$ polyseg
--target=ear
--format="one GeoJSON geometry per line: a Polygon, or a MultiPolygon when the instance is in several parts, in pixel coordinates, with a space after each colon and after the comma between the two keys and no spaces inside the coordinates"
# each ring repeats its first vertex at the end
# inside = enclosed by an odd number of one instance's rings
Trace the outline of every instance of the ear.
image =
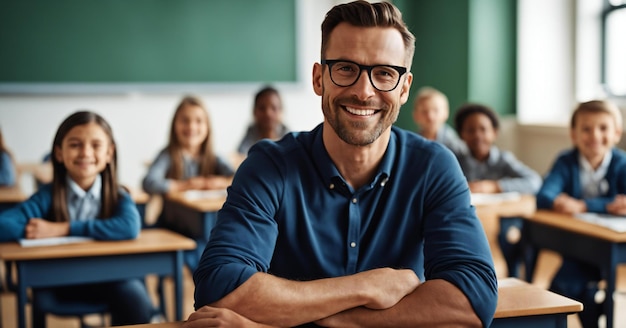
{"type": "Polygon", "coordinates": [[[400,101],[401,105],[404,105],[408,100],[410,87],[412,83],[412,80],[413,76],[411,72],[407,72],[404,80],[401,86],[400,101]]]}
{"type": "Polygon", "coordinates": [[[322,95],[323,87],[322,89],[323,81],[322,83],[323,75],[323,68],[321,64],[319,63],[315,63],[313,67],[312,74],[312,82],[314,91],[318,96],[322,96],[322,95]]]}
{"type": "Polygon", "coordinates": [[[54,149],[54,156],[58,163],[63,163],[63,159],[61,147],[57,146],[55,146],[54,149]]]}

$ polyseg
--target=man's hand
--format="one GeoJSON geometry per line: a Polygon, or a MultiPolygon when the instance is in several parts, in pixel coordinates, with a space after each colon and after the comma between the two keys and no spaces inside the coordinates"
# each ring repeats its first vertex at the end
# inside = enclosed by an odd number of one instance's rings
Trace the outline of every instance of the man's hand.
{"type": "Polygon", "coordinates": [[[569,196],[569,195],[562,193],[557,196],[553,203],[553,208],[555,211],[567,214],[574,214],[586,212],[587,208],[585,202],[569,196]]]}
{"type": "Polygon", "coordinates": [[[388,268],[381,268],[357,273],[356,276],[363,279],[364,289],[369,300],[364,306],[371,309],[384,309],[392,307],[399,302],[402,298],[415,290],[420,283],[419,279],[413,271],[408,269],[399,270],[388,268]]]}
{"type": "Polygon", "coordinates": [[[52,222],[39,218],[31,218],[25,228],[25,235],[27,239],[32,239],[54,237],[67,236],[69,233],[69,222],[52,222]]]}
{"type": "Polygon", "coordinates": [[[222,327],[229,328],[269,328],[274,327],[254,322],[239,314],[229,309],[206,306],[204,306],[191,314],[186,322],[184,322],[181,328],[199,328],[214,327],[218,328],[222,327]]]}

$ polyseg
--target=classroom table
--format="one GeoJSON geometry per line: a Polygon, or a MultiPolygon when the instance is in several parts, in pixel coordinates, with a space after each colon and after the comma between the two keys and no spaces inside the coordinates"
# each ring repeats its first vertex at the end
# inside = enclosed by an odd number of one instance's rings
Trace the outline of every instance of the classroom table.
{"type": "MultiPolygon", "coordinates": [[[[164,211],[171,211],[171,213],[175,213],[175,221],[167,223],[168,226],[192,238],[196,241],[197,247],[195,250],[186,252],[185,257],[185,261],[192,270],[197,266],[197,263],[210,237],[211,232],[217,221],[217,212],[223,205],[226,199],[226,190],[218,191],[195,191],[171,193],[166,196],[164,202],[164,211]],[[209,193],[211,193],[211,197],[203,197],[209,193]]],[[[167,215],[166,216],[173,217],[174,215],[167,215]]]]}
{"type": "Polygon", "coordinates": [[[25,315],[26,295],[27,288],[36,288],[88,283],[94,283],[144,277],[149,274],[168,275],[173,276],[175,301],[175,320],[182,320],[182,296],[183,292],[182,273],[183,251],[196,248],[193,240],[164,229],[149,229],[141,232],[137,239],[122,241],[93,241],[82,243],[52,246],[30,247],[22,247],[16,242],[0,243],[0,260],[15,263],[17,270],[17,313],[18,327],[24,328],[26,324],[25,315]]]}
{"type": "Polygon", "coordinates": [[[491,328],[524,328],[528,327],[539,328],[563,328],[567,327],[567,315],[582,311],[583,307],[581,303],[514,278],[505,278],[498,281],[498,290],[499,296],[496,310],[491,328]]]}
{"type": "MultiPolygon", "coordinates": [[[[499,287],[499,294],[497,307],[491,327],[494,328],[525,328],[529,327],[538,328],[563,328],[567,327],[567,315],[581,311],[583,307],[581,303],[543,289],[514,278],[506,278],[498,281],[499,287]]],[[[180,328],[183,322],[169,322],[169,323],[135,325],[123,327],[130,328],[180,328]]]]}
{"type": "Polygon", "coordinates": [[[500,229],[500,222],[507,217],[521,217],[530,216],[536,211],[536,200],[534,196],[522,194],[519,198],[511,199],[506,199],[499,201],[494,197],[494,201],[490,201],[476,202],[473,204],[476,210],[476,213],[482,225],[487,237],[493,257],[501,258],[501,261],[494,261],[503,265],[495,268],[499,278],[503,278],[507,276],[507,271],[506,264],[498,243],[498,236],[500,229]]]}
{"type": "Polygon", "coordinates": [[[8,209],[25,200],[29,197],[26,195],[18,185],[11,187],[0,187],[0,213],[4,210],[8,209]]]}
{"type": "MultiPolygon", "coordinates": [[[[549,249],[559,253],[563,256],[593,264],[601,268],[606,275],[606,296],[604,305],[607,323],[607,327],[613,327],[614,317],[614,302],[613,297],[616,286],[616,272],[618,264],[626,263],[626,233],[620,233],[598,225],[580,220],[568,215],[545,210],[539,210],[533,215],[525,218],[523,241],[536,248],[549,249]]],[[[532,277],[534,267],[532,263],[526,263],[527,270],[526,277],[532,277]]]]}

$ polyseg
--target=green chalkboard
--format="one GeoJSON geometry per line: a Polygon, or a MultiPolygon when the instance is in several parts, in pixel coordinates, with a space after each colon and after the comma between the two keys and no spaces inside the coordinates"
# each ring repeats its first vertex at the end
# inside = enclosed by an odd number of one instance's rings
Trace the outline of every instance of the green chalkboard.
{"type": "Polygon", "coordinates": [[[143,83],[284,82],[296,81],[295,0],[233,0],[221,1],[199,0],[110,0],[93,1],[76,0],[2,1],[0,5],[0,85],[10,83],[26,84],[31,83],[143,83]]]}

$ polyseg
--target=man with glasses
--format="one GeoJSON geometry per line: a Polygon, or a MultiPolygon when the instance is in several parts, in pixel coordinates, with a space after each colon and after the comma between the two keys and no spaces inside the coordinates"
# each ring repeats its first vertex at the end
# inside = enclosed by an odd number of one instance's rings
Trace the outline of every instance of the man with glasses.
{"type": "Polygon", "coordinates": [[[336,6],[328,12],[322,26],[322,61],[313,66],[313,89],[322,99],[324,122],[310,132],[290,133],[279,141],[262,141],[256,144],[238,170],[198,268],[194,274],[196,309],[183,327],[254,326],[400,327],[433,326],[489,326],[496,307],[497,283],[487,239],[471,205],[467,184],[454,156],[442,146],[392,126],[408,97],[412,76],[409,70],[414,50],[414,37],[408,30],[396,8],[390,4],[357,1],[336,6]]]}

